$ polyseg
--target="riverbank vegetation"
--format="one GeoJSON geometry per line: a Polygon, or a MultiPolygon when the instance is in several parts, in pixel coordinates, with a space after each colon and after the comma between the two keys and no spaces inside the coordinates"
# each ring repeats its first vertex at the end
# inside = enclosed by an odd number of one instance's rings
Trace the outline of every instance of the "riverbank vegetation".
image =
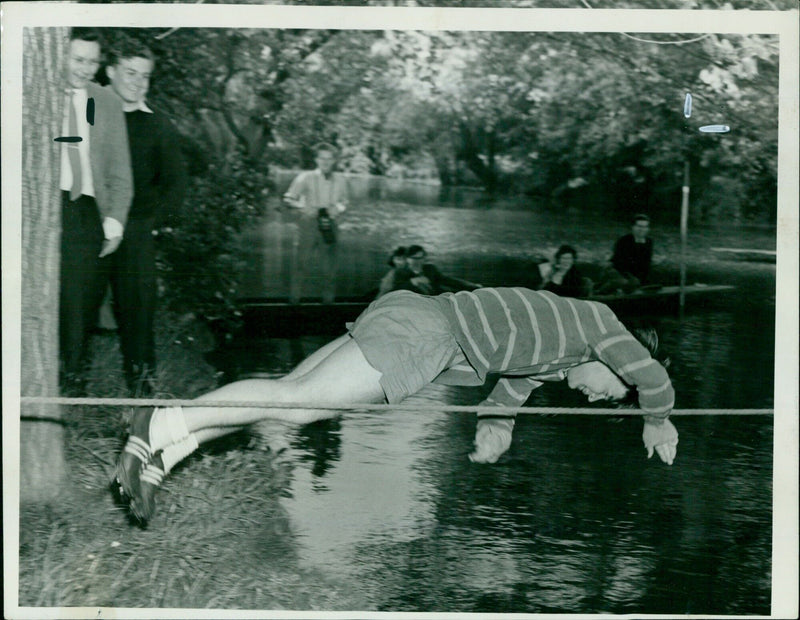
{"type": "MultiPolygon", "coordinates": [[[[686,161],[691,167],[692,222],[776,223],[778,36],[753,34],[649,35],[638,33],[308,30],[191,28],[127,29],[103,29],[108,48],[126,36],[144,40],[156,50],[157,60],[150,92],[151,103],[168,114],[179,129],[192,174],[192,188],[184,209],[162,233],[161,269],[166,297],[174,309],[198,311],[214,320],[231,321],[242,269],[237,235],[266,211],[269,200],[276,198],[270,170],[313,167],[312,146],[323,139],[339,146],[340,167],[344,172],[435,181],[444,187],[471,185],[493,196],[527,196],[533,204],[606,213],[622,220],[642,210],[657,218],[675,220],[686,161]],[[729,134],[703,134],[697,128],[714,123],[731,126],[729,134]],[[685,93],[693,94],[692,117],[683,116],[685,93]]],[[[555,4],[506,0],[501,6],[551,8],[555,4]]],[[[685,8],[681,3],[661,0],[658,8],[685,8]]],[[[721,8],[710,0],[696,3],[696,8],[721,8]]],[[[420,1],[419,6],[444,4],[420,1]]]]}

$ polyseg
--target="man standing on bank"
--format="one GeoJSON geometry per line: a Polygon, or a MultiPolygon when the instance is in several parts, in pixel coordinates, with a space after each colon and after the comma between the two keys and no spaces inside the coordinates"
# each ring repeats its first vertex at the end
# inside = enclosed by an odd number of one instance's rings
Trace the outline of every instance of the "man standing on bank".
{"type": "Polygon", "coordinates": [[[165,116],[149,107],[146,100],[155,59],[151,50],[143,44],[128,40],[123,42],[113,52],[111,63],[105,68],[111,88],[123,101],[133,171],[134,193],[124,238],[117,252],[104,260],[110,261],[109,270],[127,385],[132,396],[151,396],[154,390],[155,354],[154,323],[157,295],[154,230],[158,222],[163,221],[168,214],[176,212],[182,204],[186,187],[186,172],[176,132],[165,116]]]}
{"type": "MultiPolygon", "coordinates": [[[[277,380],[253,379],[234,382],[205,395],[204,400],[319,404],[398,403],[431,382],[463,386],[484,384],[490,374],[498,376],[496,385],[481,406],[505,408],[496,412],[479,412],[474,449],[469,458],[477,463],[493,463],[510,448],[515,409],[523,405],[533,390],[548,382],[567,380],[569,387],[585,394],[590,401],[633,399],[644,413],[643,439],[649,458],[655,452],[667,465],[674,462],[679,434],[668,418],[674,404],[674,391],[665,368],[651,356],[658,339],[641,337],[647,348],[629,332],[605,304],[561,297],[549,292],[515,288],[484,288],[469,292],[447,293],[434,297],[396,290],[371,303],[344,335],[316,351],[287,376],[277,380]]],[[[338,415],[333,409],[270,409],[253,406],[226,408],[199,406],[185,409],[178,407],[138,411],[132,418],[129,438],[117,463],[117,490],[130,500],[130,510],[139,520],[148,521],[155,508],[155,492],[169,470],[204,442],[269,418],[299,424],[338,415]]]]}
{"type": "Polygon", "coordinates": [[[63,393],[76,396],[84,395],[88,340],[96,323],[106,284],[101,258],[113,254],[121,242],[133,193],[133,183],[125,120],[119,98],[92,81],[100,63],[101,50],[98,34],[88,29],[76,28],[71,31],[67,61],[67,92],[61,136],[74,139],[62,142],[61,155],[60,188],[62,192],[62,219],[59,322],[60,334],[61,388],[63,393]]]}
{"type": "Polygon", "coordinates": [[[323,279],[313,290],[321,290],[323,303],[332,303],[335,298],[336,275],[338,258],[338,228],[336,220],[346,209],[349,204],[347,182],[343,176],[334,172],[337,153],[335,147],[327,143],[320,143],[314,147],[317,169],[300,174],[294,179],[284,196],[285,203],[297,210],[298,237],[293,249],[290,286],[290,302],[296,304],[300,302],[309,265],[318,265],[323,279]]]}

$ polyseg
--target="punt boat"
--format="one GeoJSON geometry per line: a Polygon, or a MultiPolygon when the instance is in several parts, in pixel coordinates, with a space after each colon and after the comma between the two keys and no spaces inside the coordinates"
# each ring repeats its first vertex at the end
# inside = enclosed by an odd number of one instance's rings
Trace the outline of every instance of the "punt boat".
{"type": "MultiPolygon", "coordinates": [[[[287,337],[296,335],[335,334],[345,332],[345,322],[354,320],[372,300],[367,298],[349,298],[330,303],[323,303],[316,301],[302,301],[298,304],[291,304],[285,299],[276,298],[268,299],[249,298],[240,300],[239,305],[248,332],[287,337]]],[[[588,299],[606,304],[622,317],[676,311],[679,305],[680,285],[648,285],[634,292],[592,296],[588,299]]],[[[693,307],[706,304],[734,291],[736,287],[729,285],[695,283],[684,287],[685,301],[693,307]]]]}

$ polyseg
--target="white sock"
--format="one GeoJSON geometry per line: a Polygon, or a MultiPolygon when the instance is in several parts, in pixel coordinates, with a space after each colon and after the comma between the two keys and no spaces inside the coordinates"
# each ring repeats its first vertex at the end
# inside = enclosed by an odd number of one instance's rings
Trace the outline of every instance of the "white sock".
{"type": "Polygon", "coordinates": [[[176,464],[188,456],[199,447],[199,444],[196,435],[193,433],[181,441],[168,445],[162,450],[161,457],[165,474],[169,473],[176,464]]]}
{"type": "Polygon", "coordinates": [[[183,412],[181,407],[165,407],[163,408],[156,408],[153,414],[150,425],[150,447],[153,452],[167,447],[172,444],[178,443],[187,438],[190,434],[183,412]]]}

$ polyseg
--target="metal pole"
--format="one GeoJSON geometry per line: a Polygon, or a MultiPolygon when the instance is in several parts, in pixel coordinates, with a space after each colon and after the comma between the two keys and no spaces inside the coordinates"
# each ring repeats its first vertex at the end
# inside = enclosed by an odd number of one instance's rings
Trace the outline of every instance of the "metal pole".
{"type": "Polygon", "coordinates": [[[680,285],[679,304],[680,310],[682,313],[685,302],[686,268],[687,233],[688,223],[689,199],[690,187],[689,162],[688,157],[684,163],[684,177],[682,191],[682,197],[680,227],[681,242],[680,261],[680,285]]]}

